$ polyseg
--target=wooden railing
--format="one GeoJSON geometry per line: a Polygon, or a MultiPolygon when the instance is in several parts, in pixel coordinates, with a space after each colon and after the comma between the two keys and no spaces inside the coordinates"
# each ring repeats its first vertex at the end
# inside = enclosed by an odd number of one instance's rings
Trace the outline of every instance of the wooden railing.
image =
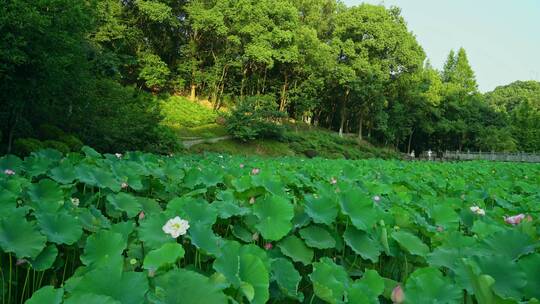
{"type": "MultiPolygon", "coordinates": [[[[446,160],[450,161],[454,160],[458,161],[475,160],[504,161],[502,162],[519,162],[540,163],[540,154],[534,153],[514,152],[516,153],[490,152],[481,152],[459,151],[446,151],[442,153],[442,159],[440,158],[441,154],[437,155],[438,153],[432,152],[431,160],[446,160]]],[[[423,152],[420,156],[421,159],[429,159],[428,152],[423,152]]]]}

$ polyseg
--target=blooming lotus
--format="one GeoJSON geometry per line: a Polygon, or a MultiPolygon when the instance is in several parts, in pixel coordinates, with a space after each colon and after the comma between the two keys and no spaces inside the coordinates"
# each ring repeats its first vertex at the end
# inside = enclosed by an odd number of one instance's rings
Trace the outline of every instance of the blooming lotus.
{"type": "Polygon", "coordinates": [[[71,202],[73,206],[74,205],[76,207],[78,207],[80,202],[81,201],[77,198],[71,198],[71,202]]]}
{"type": "Polygon", "coordinates": [[[121,184],[121,188],[124,189],[125,189],[129,186],[128,185],[126,182],[122,182],[121,184]]]}
{"type": "Polygon", "coordinates": [[[173,238],[177,238],[181,235],[187,234],[186,233],[190,226],[189,227],[189,222],[183,219],[182,219],[178,216],[174,217],[176,218],[169,219],[166,223],[162,228],[162,229],[165,233],[170,234],[173,238]]]}
{"type": "Polygon", "coordinates": [[[13,170],[9,169],[5,169],[4,172],[4,174],[10,176],[15,175],[15,172],[13,170]]]}
{"type": "Polygon", "coordinates": [[[337,183],[337,181],[333,176],[330,181],[331,184],[333,185],[337,183]]]}
{"type": "Polygon", "coordinates": [[[141,211],[138,216],[139,221],[140,220],[143,220],[145,216],[145,215],[144,211],[141,211]]]}
{"type": "Polygon", "coordinates": [[[240,164],[239,166],[240,168],[244,168],[245,165],[244,164],[240,164]]]}
{"type": "Polygon", "coordinates": [[[123,155],[120,153],[115,153],[115,155],[118,159],[122,158],[123,155]]]}
{"type": "Polygon", "coordinates": [[[398,284],[392,291],[391,296],[391,300],[392,300],[394,304],[400,304],[404,302],[405,298],[405,294],[400,284],[398,284]]]}
{"type": "Polygon", "coordinates": [[[256,175],[260,173],[260,169],[258,168],[254,168],[251,170],[251,174],[254,175],[256,175]]]}
{"type": "Polygon", "coordinates": [[[526,215],[524,214],[519,214],[517,215],[508,217],[504,216],[504,220],[507,224],[514,225],[514,226],[520,224],[521,221],[526,218],[526,215]]]}
{"type": "Polygon", "coordinates": [[[485,210],[475,205],[476,206],[471,206],[470,209],[472,212],[478,215],[484,216],[485,214],[485,210]]]}
{"type": "Polygon", "coordinates": [[[381,199],[381,197],[377,195],[373,196],[373,199],[375,203],[379,203],[381,199]]]}
{"type": "Polygon", "coordinates": [[[271,250],[273,247],[272,243],[266,243],[264,246],[265,249],[267,250],[271,250]]]}

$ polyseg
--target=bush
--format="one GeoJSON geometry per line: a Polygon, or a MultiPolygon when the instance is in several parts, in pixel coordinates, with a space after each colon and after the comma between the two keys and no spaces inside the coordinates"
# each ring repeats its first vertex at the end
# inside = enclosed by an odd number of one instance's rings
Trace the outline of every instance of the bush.
{"type": "Polygon", "coordinates": [[[80,151],[80,150],[84,145],[84,144],[80,139],[73,135],[65,135],[61,137],[60,136],[60,141],[68,146],[71,151],[80,151]]]}
{"type": "Polygon", "coordinates": [[[38,127],[37,133],[38,135],[41,140],[57,140],[66,135],[65,132],[56,126],[48,124],[43,124],[38,127]]]}
{"type": "Polygon", "coordinates": [[[178,139],[177,135],[168,127],[160,125],[156,127],[156,131],[159,135],[159,140],[156,142],[148,146],[145,150],[151,152],[167,154],[181,150],[182,148],[178,139]]]}
{"type": "Polygon", "coordinates": [[[62,142],[53,140],[47,140],[43,142],[43,145],[45,148],[49,148],[57,150],[63,154],[66,154],[70,152],[70,149],[68,145],[62,142]]]}
{"type": "Polygon", "coordinates": [[[283,139],[284,127],[278,123],[281,118],[285,117],[285,113],[279,112],[273,96],[265,95],[259,96],[251,96],[241,100],[227,118],[226,124],[227,132],[235,138],[245,142],[256,139],[266,138],[267,139],[283,139]]]}
{"type": "Polygon", "coordinates": [[[42,142],[34,138],[19,138],[14,141],[13,150],[14,154],[21,156],[26,156],[28,155],[32,152],[40,150],[44,148],[44,146],[42,142]]]}
{"type": "Polygon", "coordinates": [[[80,118],[78,134],[83,142],[99,151],[115,153],[131,150],[146,150],[150,147],[153,152],[167,152],[175,147],[168,146],[165,150],[164,145],[171,145],[170,138],[164,141],[159,126],[161,119],[159,105],[152,95],[139,90],[131,86],[123,86],[113,81],[101,80],[96,83],[96,95],[92,97],[96,100],[90,103],[92,107],[88,109],[86,115],[80,118]],[[155,151],[156,147],[163,147],[165,151],[155,151]]]}

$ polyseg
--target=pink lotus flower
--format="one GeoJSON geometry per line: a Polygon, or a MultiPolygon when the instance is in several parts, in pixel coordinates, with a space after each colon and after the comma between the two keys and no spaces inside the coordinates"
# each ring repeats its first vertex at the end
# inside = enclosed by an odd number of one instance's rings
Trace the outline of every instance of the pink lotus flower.
{"type": "Polygon", "coordinates": [[[508,217],[504,216],[504,220],[507,224],[514,225],[514,226],[520,224],[521,221],[526,218],[526,215],[524,214],[519,214],[517,215],[508,217]]]}
{"type": "Polygon", "coordinates": [[[373,195],[373,200],[375,203],[379,203],[381,199],[381,197],[377,195],[375,195],[374,197],[373,195]]]}
{"type": "Polygon", "coordinates": [[[15,175],[15,171],[14,171],[10,169],[6,169],[5,171],[4,169],[4,174],[10,176],[15,175]]]}
{"type": "Polygon", "coordinates": [[[392,300],[394,304],[400,304],[404,302],[405,298],[405,294],[403,289],[399,283],[392,291],[391,296],[391,300],[392,300]]]}
{"type": "Polygon", "coordinates": [[[125,189],[129,186],[128,185],[126,182],[122,182],[121,184],[121,188],[124,189],[125,189]]]}
{"type": "Polygon", "coordinates": [[[265,249],[267,250],[271,250],[273,247],[272,243],[266,243],[264,246],[265,249]]]}
{"type": "Polygon", "coordinates": [[[239,166],[240,168],[244,168],[245,165],[244,164],[240,164],[239,166]]]}
{"type": "Polygon", "coordinates": [[[333,176],[330,181],[330,184],[334,185],[338,182],[337,181],[333,176]]]}
{"type": "Polygon", "coordinates": [[[251,170],[251,174],[254,175],[256,175],[260,173],[260,169],[258,168],[254,168],[251,170]]]}
{"type": "Polygon", "coordinates": [[[140,220],[143,220],[145,216],[145,215],[144,211],[141,211],[138,216],[139,221],[140,220]]]}

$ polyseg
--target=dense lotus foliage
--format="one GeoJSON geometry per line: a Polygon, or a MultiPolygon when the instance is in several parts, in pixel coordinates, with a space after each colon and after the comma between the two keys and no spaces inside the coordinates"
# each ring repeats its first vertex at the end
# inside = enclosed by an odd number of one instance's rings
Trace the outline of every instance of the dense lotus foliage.
{"type": "Polygon", "coordinates": [[[84,152],[64,156],[54,150],[43,150],[22,160],[13,156],[0,157],[0,254],[2,303],[97,303],[101,304],[180,303],[412,303],[538,303],[540,288],[539,218],[540,214],[540,165],[484,162],[444,163],[370,160],[358,161],[287,158],[281,159],[244,158],[216,155],[194,156],[161,156],[135,152],[122,155],[100,154],[85,146],[84,152]]]}

